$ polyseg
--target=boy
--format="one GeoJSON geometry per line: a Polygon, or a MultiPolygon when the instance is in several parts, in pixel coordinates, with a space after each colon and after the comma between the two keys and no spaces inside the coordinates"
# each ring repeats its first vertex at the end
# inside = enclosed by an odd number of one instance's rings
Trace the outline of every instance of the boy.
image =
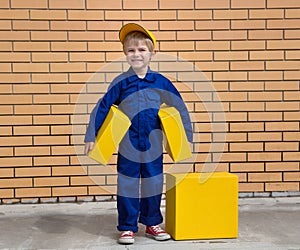
{"type": "Polygon", "coordinates": [[[131,119],[131,125],[126,135],[119,145],[117,165],[118,177],[117,199],[118,219],[117,229],[122,232],[117,242],[121,244],[134,244],[134,235],[138,230],[138,221],[146,226],[146,235],[156,240],[170,240],[170,235],[163,230],[159,225],[163,220],[160,207],[163,184],[163,160],[162,135],[158,111],[161,105],[165,103],[170,106],[174,106],[180,113],[189,142],[192,142],[192,129],[188,112],[180,94],[169,80],[157,72],[152,71],[149,66],[155,50],[156,40],[152,33],[138,24],[130,23],[125,25],[120,29],[119,36],[127,61],[130,66],[129,70],[121,74],[114,79],[105,95],[98,102],[91,114],[90,121],[85,138],[85,151],[86,155],[93,147],[96,136],[111,106],[115,104],[131,119]]]}

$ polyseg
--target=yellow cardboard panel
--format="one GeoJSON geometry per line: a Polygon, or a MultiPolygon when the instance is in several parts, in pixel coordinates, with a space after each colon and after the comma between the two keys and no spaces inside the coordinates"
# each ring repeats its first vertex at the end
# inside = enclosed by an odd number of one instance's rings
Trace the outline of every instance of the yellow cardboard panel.
{"type": "Polygon", "coordinates": [[[190,148],[185,131],[181,118],[180,113],[173,107],[162,107],[159,111],[158,115],[161,121],[162,127],[167,139],[167,143],[166,150],[173,160],[174,162],[178,162],[190,158],[192,155],[190,148]]]}
{"type": "Polygon", "coordinates": [[[131,124],[130,119],[121,111],[114,105],[110,109],[108,114],[104,121],[104,122],[100,129],[96,138],[95,145],[92,151],[91,150],[88,156],[100,163],[106,165],[114,152],[115,152],[120,142],[128,130],[131,124]]]}
{"type": "Polygon", "coordinates": [[[166,231],[176,240],[206,239],[227,238],[236,238],[238,235],[238,179],[236,175],[219,171],[218,173],[200,173],[178,174],[167,174],[166,211],[166,231]]]}

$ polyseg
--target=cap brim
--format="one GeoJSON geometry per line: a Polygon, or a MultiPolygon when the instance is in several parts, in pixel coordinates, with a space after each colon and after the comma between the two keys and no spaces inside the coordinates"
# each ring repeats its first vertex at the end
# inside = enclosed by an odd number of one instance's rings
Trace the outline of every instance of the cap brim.
{"type": "Polygon", "coordinates": [[[156,40],[154,36],[150,31],[135,23],[128,23],[121,28],[119,32],[119,38],[122,44],[123,44],[126,36],[131,32],[136,31],[144,33],[147,37],[148,36],[152,41],[155,48],[156,42],[156,40]]]}

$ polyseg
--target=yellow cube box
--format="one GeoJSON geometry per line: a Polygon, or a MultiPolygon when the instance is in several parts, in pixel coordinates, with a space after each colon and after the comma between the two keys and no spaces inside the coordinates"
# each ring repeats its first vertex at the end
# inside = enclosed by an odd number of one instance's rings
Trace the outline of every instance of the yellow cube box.
{"type": "Polygon", "coordinates": [[[110,109],[97,135],[94,148],[90,151],[89,156],[91,158],[104,165],[106,165],[114,152],[115,152],[120,142],[128,130],[131,124],[130,119],[121,111],[114,104],[110,109]]]}
{"type": "Polygon", "coordinates": [[[236,238],[238,235],[238,177],[233,174],[225,172],[218,172],[214,173],[199,173],[177,174],[166,174],[166,181],[167,188],[166,197],[166,231],[176,240],[208,239],[225,238],[236,238]]]}
{"type": "Polygon", "coordinates": [[[180,114],[174,107],[170,107],[164,106],[159,110],[158,114],[161,121],[162,127],[166,137],[167,141],[166,150],[173,160],[174,162],[178,162],[190,158],[192,155],[187,138],[180,114]]]}

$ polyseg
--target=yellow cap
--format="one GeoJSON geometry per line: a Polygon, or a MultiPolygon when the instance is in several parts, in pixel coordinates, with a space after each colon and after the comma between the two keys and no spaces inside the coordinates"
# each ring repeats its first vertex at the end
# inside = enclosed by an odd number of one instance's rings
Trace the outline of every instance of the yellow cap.
{"type": "Polygon", "coordinates": [[[119,32],[119,38],[122,44],[124,43],[125,38],[130,32],[137,31],[144,33],[147,36],[152,40],[154,49],[156,48],[156,40],[154,36],[150,31],[143,27],[135,23],[128,23],[121,28],[119,32]]]}

